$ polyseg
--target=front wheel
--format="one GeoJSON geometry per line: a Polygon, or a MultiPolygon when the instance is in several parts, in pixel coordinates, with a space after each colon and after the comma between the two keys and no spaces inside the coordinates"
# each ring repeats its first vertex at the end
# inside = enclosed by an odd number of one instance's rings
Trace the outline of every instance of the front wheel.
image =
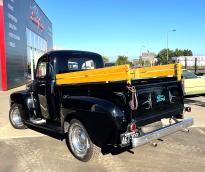
{"type": "Polygon", "coordinates": [[[73,155],[79,160],[82,161],[86,162],[90,160],[92,158],[94,158],[94,155],[97,155],[99,151],[97,147],[93,144],[86,130],[83,125],[79,120],[75,119],[73,119],[72,121],[71,119],[70,125],[68,130],[68,134],[66,140],[68,147],[73,155]]]}
{"type": "Polygon", "coordinates": [[[22,105],[18,104],[13,104],[10,109],[9,114],[9,120],[12,126],[17,129],[23,129],[27,128],[24,124],[24,122],[23,117],[25,113],[23,109],[22,105]]]}

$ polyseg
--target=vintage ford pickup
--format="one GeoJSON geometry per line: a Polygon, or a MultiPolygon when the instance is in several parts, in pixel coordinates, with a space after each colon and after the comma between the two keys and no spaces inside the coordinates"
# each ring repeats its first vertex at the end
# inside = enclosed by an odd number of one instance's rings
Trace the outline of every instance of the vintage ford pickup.
{"type": "Polygon", "coordinates": [[[9,118],[13,128],[20,129],[30,128],[61,139],[65,139],[69,149],[76,158],[82,161],[88,161],[92,158],[96,151],[102,151],[109,147],[125,147],[134,148],[161,138],[175,132],[185,129],[193,124],[193,118],[183,119],[183,111],[190,111],[190,108],[184,106],[183,93],[181,82],[181,64],[171,64],[167,65],[133,69],[126,65],[110,67],[104,68],[104,64],[101,56],[95,53],[80,51],[63,50],[61,51],[52,51],[45,54],[39,58],[35,72],[35,77],[31,84],[27,85],[27,90],[12,93],[10,96],[10,107],[9,118]],[[149,125],[160,121],[163,119],[168,119],[169,123],[163,124],[158,127],[148,131],[142,129],[149,125]]]}

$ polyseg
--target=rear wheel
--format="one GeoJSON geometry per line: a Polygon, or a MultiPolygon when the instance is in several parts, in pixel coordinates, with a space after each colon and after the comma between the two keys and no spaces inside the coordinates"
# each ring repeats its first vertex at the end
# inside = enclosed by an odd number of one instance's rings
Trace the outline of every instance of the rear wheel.
{"type": "Polygon", "coordinates": [[[73,119],[72,121],[71,119],[70,125],[68,130],[68,134],[66,140],[68,147],[73,155],[79,160],[82,161],[86,162],[95,157],[94,155],[98,155],[99,151],[99,148],[93,144],[85,128],[82,123],[78,120],[77,119],[73,119]]]}
{"type": "Polygon", "coordinates": [[[27,128],[24,124],[23,116],[25,115],[25,111],[23,109],[22,105],[18,104],[13,104],[10,109],[9,114],[9,120],[12,126],[17,129],[23,129],[27,128]]]}

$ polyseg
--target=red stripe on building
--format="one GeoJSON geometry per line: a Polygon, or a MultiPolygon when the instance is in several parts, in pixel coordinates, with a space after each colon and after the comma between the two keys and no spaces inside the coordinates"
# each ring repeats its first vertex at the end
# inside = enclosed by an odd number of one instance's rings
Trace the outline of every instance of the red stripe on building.
{"type": "Polygon", "coordinates": [[[4,23],[4,15],[3,4],[3,0],[0,0],[0,64],[1,72],[1,76],[2,82],[1,80],[2,86],[2,90],[5,91],[7,90],[7,82],[6,65],[6,55],[5,44],[5,40],[4,23]]]}

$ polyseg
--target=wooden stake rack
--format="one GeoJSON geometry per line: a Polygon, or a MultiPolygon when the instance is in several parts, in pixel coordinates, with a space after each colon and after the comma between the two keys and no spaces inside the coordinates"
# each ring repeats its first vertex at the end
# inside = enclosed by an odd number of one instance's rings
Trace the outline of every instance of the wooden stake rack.
{"type": "Polygon", "coordinates": [[[73,72],[70,72],[56,75],[56,85],[74,84],[91,83],[104,82],[106,83],[118,81],[126,81],[130,84],[132,80],[148,78],[172,76],[171,77],[177,76],[177,80],[181,80],[182,70],[182,65],[179,63],[175,64],[172,64],[156,66],[148,67],[133,69],[128,65],[115,66],[111,67],[102,68],[89,70],[73,72]]]}

